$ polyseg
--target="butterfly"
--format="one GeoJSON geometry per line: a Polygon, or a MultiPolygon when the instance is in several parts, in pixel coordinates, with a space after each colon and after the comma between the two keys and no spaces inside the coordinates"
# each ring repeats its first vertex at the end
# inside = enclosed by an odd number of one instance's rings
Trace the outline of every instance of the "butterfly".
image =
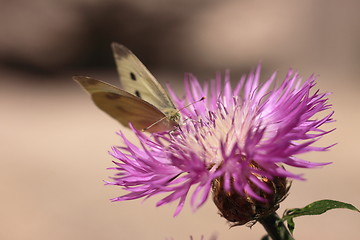
{"type": "Polygon", "coordinates": [[[130,122],[136,129],[151,132],[160,132],[174,130],[179,124],[181,116],[174,104],[166,92],[156,79],[135,55],[127,48],[123,45],[115,43],[111,45],[117,68],[122,88],[119,88],[107,83],[95,79],[90,77],[82,76],[74,76],[73,79],[83,87],[90,95],[95,105],[125,126],[129,127],[130,122]]]}

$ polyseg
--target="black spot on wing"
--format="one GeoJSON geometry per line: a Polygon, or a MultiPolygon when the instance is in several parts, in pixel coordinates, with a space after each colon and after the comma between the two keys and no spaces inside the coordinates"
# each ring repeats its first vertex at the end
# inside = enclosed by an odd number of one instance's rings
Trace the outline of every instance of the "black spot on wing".
{"type": "Polygon", "coordinates": [[[132,72],[130,72],[130,76],[132,80],[136,81],[136,77],[134,73],[132,72]]]}
{"type": "Polygon", "coordinates": [[[140,92],[137,90],[136,89],[135,94],[136,96],[140,98],[141,98],[140,92]]]}

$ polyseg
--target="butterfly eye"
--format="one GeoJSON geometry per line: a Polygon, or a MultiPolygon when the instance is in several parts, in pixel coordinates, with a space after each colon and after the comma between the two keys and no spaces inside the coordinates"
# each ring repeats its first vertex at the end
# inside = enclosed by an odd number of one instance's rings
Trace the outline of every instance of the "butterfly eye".
{"type": "Polygon", "coordinates": [[[132,80],[136,81],[136,77],[134,73],[132,72],[130,72],[130,76],[132,80]]]}
{"type": "Polygon", "coordinates": [[[140,92],[137,90],[136,89],[135,94],[136,96],[140,98],[141,98],[140,92]]]}

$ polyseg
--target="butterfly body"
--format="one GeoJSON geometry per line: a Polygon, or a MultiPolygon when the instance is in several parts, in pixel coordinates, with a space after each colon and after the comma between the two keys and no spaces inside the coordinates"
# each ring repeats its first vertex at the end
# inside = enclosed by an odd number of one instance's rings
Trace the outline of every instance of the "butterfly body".
{"type": "Polygon", "coordinates": [[[128,49],[124,46],[113,42],[112,48],[119,75],[122,89],[109,84],[89,77],[79,76],[75,76],[74,80],[80,84],[91,96],[95,104],[102,110],[125,126],[129,126],[130,122],[136,129],[143,130],[150,132],[158,132],[172,130],[180,123],[180,115],[170,98],[162,87],[137,57],[128,49]]]}
{"type": "Polygon", "coordinates": [[[164,109],[163,111],[166,116],[168,116],[169,120],[177,122],[179,122],[181,118],[181,116],[177,109],[168,108],[170,109],[164,109]]]}

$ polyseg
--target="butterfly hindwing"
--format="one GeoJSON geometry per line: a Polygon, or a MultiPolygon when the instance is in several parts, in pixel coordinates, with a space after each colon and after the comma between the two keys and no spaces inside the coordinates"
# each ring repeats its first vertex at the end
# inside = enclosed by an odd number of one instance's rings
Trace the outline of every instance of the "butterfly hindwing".
{"type": "MultiPolygon", "coordinates": [[[[123,90],[109,84],[89,77],[79,76],[75,76],[74,80],[80,84],[86,91],[90,93],[95,104],[102,110],[125,126],[128,126],[130,122],[136,128],[140,130],[146,128],[152,124],[165,117],[164,113],[163,113],[155,107],[139,98],[132,95],[123,90]]],[[[151,132],[164,131],[173,128],[175,124],[167,119],[165,119],[148,130],[151,132]]]]}
{"type": "Polygon", "coordinates": [[[115,93],[126,96],[130,97],[134,96],[130,94],[123,90],[105,82],[89,77],[83,76],[74,76],[73,79],[82,86],[85,90],[91,94],[93,94],[99,92],[104,92],[115,93]]]}
{"type": "MultiPolygon", "coordinates": [[[[142,102],[134,101],[134,99],[121,95],[113,93],[99,92],[92,95],[92,99],[97,106],[112,117],[117,120],[125,126],[128,126],[130,122],[135,128],[140,130],[146,128],[166,116],[155,108],[150,108],[142,102]]],[[[150,132],[154,132],[167,130],[166,127],[164,128],[154,126],[154,127],[150,129],[150,132]]],[[[161,126],[164,123],[160,122],[161,126]]]]}

